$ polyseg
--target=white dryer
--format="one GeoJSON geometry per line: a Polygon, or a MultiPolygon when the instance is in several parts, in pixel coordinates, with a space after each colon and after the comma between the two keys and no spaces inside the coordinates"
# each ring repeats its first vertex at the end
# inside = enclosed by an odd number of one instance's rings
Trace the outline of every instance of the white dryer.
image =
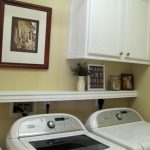
{"type": "Polygon", "coordinates": [[[65,114],[44,114],[42,115],[35,115],[22,118],[16,121],[12,126],[9,133],[8,133],[6,141],[6,149],[9,150],[126,150],[120,146],[118,146],[115,144],[97,136],[87,131],[81,121],[75,117],[71,115],[65,114]]]}
{"type": "Polygon", "coordinates": [[[143,120],[139,113],[138,113],[132,109],[126,108],[116,108],[114,109],[106,109],[98,111],[92,114],[87,120],[86,125],[85,125],[88,130],[97,135],[108,140],[126,148],[129,150],[150,150],[150,123],[143,120]]]}

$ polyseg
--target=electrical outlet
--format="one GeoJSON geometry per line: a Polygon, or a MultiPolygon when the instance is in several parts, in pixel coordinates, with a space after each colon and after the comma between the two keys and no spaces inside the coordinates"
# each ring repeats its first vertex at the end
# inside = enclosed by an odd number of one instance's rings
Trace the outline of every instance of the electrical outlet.
{"type": "Polygon", "coordinates": [[[14,102],[16,103],[11,103],[10,106],[10,116],[13,117],[21,117],[23,113],[27,114],[28,115],[33,114],[31,113],[35,112],[35,103],[31,102],[14,102]]]}

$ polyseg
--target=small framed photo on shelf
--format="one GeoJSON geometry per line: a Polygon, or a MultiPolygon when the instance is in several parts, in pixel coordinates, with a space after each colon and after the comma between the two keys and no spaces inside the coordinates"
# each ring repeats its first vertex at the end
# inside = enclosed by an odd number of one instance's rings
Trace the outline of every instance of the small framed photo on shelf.
{"type": "Polygon", "coordinates": [[[134,88],[134,83],[133,74],[121,74],[121,90],[133,90],[134,88]]]}
{"type": "Polygon", "coordinates": [[[105,69],[104,65],[88,64],[88,69],[90,72],[90,74],[87,79],[88,80],[87,83],[87,90],[105,90],[105,69]]]}

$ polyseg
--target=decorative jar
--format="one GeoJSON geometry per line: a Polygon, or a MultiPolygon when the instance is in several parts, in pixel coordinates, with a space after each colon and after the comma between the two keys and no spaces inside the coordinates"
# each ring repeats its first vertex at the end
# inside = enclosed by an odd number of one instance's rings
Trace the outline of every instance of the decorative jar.
{"type": "Polygon", "coordinates": [[[111,76],[109,77],[108,86],[108,90],[118,91],[121,90],[121,85],[120,76],[111,76]]]}

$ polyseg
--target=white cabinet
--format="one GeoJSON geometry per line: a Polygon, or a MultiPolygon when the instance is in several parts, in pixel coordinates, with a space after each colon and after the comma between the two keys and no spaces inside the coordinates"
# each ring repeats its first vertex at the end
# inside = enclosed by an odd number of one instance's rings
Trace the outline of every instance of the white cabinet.
{"type": "Polygon", "coordinates": [[[149,5],[148,1],[144,0],[72,0],[71,14],[70,29],[70,43],[68,55],[68,58],[73,59],[95,59],[115,61],[129,62],[140,63],[149,63],[149,18],[148,20],[149,15],[148,11],[149,5]]]}
{"type": "Polygon", "coordinates": [[[124,48],[125,52],[125,59],[138,60],[149,60],[149,50],[150,52],[149,45],[149,18],[149,2],[145,0],[128,0],[126,13],[125,28],[125,44],[124,48]]]}
{"type": "Polygon", "coordinates": [[[123,11],[122,13],[123,7],[123,1],[121,0],[92,0],[90,1],[89,20],[88,33],[88,37],[87,50],[88,54],[94,54],[105,55],[110,56],[119,57],[119,54],[122,47],[121,46],[121,42],[122,36],[121,31],[122,33],[122,21],[123,11]]]}

